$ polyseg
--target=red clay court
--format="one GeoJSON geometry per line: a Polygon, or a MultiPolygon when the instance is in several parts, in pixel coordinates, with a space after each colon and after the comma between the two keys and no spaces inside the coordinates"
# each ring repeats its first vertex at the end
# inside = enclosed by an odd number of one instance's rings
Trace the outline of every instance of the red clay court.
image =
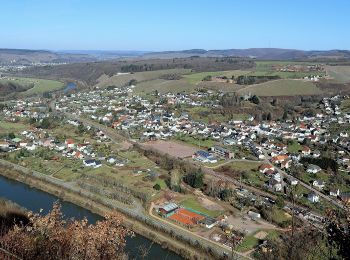
{"type": "Polygon", "coordinates": [[[188,225],[193,225],[197,224],[197,222],[204,219],[205,217],[201,215],[195,213],[183,208],[181,208],[177,210],[176,213],[169,217],[169,219],[171,219],[181,224],[188,225]]]}

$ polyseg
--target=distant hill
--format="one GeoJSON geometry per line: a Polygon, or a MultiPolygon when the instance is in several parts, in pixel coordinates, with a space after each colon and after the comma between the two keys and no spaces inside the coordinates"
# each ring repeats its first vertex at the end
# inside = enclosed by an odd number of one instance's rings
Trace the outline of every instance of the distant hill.
{"type": "Polygon", "coordinates": [[[350,59],[350,51],[346,50],[307,51],[301,50],[290,49],[268,48],[251,48],[249,49],[236,49],[214,50],[208,50],[198,49],[178,51],[174,51],[156,52],[148,53],[143,56],[148,57],[165,58],[186,57],[194,56],[209,57],[225,57],[229,56],[240,57],[250,57],[255,58],[261,60],[313,60],[332,59],[339,60],[350,59]]]}
{"type": "Polygon", "coordinates": [[[145,54],[145,52],[139,51],[90,51],[92,50],[84,51],[58,51],[38,50],[16,49],[0,49],[0,65],[29,65],[35,63],[71,63],[92,62],[104,60],[115,59],[123,57],[130,57],[139,56],[145,54]]]}
{"type": "Polygon", "coordinates": [[[199,57],[244,57],[255,58],[261,60],[350,60],[350,51],[346,50],[307,51],[291,49],[267,48],[251,48],[249,49],[235,49],[213,50],[195,49],[176,51],[150,52],[142,51],[112,51],[90,50],[70,50],[60,51],[38,50],[14,49],[0,49],[0,65],[29,65],[35,63],[75,63],[92,62],[124,58],[133,59],[138,58],[147,59],[162,59],[185,58],[196,56],[199,57]]]}

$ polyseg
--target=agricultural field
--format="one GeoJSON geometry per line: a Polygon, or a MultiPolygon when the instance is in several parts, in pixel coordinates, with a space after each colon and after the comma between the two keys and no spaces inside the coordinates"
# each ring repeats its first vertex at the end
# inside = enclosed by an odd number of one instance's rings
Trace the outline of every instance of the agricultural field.
{"type": "MultiPolygon", "coordinates": [[[[106,75],[102,75],[97,81],[99,82],[95,85],[102,88],[109,86],[122,86],[126,84],[131,80],[133,79],[137,80],[138,84],[136,89],[143,87],[142,86],[138,86],[143,82],[151,81],[159,79],[164,75],[169,74],[177,74],[181,75],[183,74],[190,73],[190,69],[170,69],[168,70],[161,70],[141,72],[138,72],[126,74],[114,75],[110,77],[106,75]]],[[[162,80],[161,82],[165,81],[165,82],[169,81],[173,81],[171,80],[162,80]]]]}
{"type": "Polygon", "coordinates": [[[250,73],[250,71],[234,70],[230,71],[225,71],[207,72],[202,72],[185,75],[184,76],[187,80],[189,84],[195,85],[202,81],[204,77],[209,76],[209,75],[213,77],[218,76],[227,76],[225,77],[230,78],[233,76],[238,77],[236,76],[243,75],[250,73]]]}
{"type": "Polygon", "coordinates": [[[282,79],[280,80],[275,80],[259,84],[251,85],[244,88],[238,90],[238,93],[251,93],[260,96],[283,96],[306,95],[315,95],[323,93],[315,84],[309,81],[290,79],[282,79]]]}
{"type": "Polygon", "coordinates": [[[27,130],[29,126],[24,123],[20,122],[15,122],[17,123],[11,122],[7,122],[0,118],[0,135],[7,135],[10,133],[15,133],[13,134],[19,133],[25,130],[26,128],[27,130]]]}
{"type": "Polygon", "coordinates": [[[329,76],[333,78],[335,82],[341,83],[345,83],[350,82],[350,66],[327,66],[326,69],[329,76]]]}
{"type": "Polygon", "coordinates": [[[172,156],[180,158],[184,158],[192,156],[197,150],[196,148],[190,145],[187,145],[180,142],[172,141],[164,141],[160,140],[156,141],[150,141],[142,145],[149,147],[158,151],[164,154],[168,154],[172,156]]]}
{"type": "Polygon", "coordinates": [[[61,89],[64,87],[64,83],[62,82],[51,80],[42,79],[34,78],[11,77],[10,77],[0,78],[0,82],[6,83],[7,82],[12,82],[28,88],[29,89],[21,93],[21,95],[29,95],[38,94],[42,93],[61,89]]]}
{"type": "MultiPolygon", "coordinates": [[[[181,92],[191,92],[198,88],[198,87],[203,88],[219,90],[227,90],[232,91],[240,87],[236,84],[231,83],[213,82],[215,81],[207,82],[202,81],[204,77],[209,75],[214,76],[225,76],[229,78],[233,76],[237,76],[246,74],[251,71],[243,71],[239,70],[225,71],[208,72],[190,73],[190,70],[180,70],[176,69],[174,70],[169,70],[154,72],[140,72],[143,73],[149,73],[150,77],[145,80],[140,80],[141,82],[136,85],[135,92],[142,95],[156,90],[160,93],[172,92],[176,93],[181,92]],[[182,75],[182,78],[177,80],[169,80],[161,79],[158,77],[168,73],[177,73],[182,75]]],[[[125,77],[129,80],[133,77],[130,75],[137,77],[138,73],[134,73],[136,74],[124,75],[118,77],[125,77]]],[[[124,81],[124,85],[125,83],[128,81],[124,81]]]]}

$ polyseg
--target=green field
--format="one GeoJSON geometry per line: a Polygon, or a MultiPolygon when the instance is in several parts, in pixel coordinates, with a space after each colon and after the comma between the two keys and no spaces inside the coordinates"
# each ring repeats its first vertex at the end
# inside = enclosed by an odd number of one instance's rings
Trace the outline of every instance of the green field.
{"type": "Polygon", "coordinates": [[[188,209],[192,209],[193,210],[204,214],[211,217],[215,217],[213,218],[220,216],[223,212],[219,210],[210,210],[201,205],[199,201],[195,198],[189,198],[179,203],[183,206],[188,209]]]}
{"type": "Polygon", "coordinates": [[[113,86],[122,86],[126,84],[131,80],[133,79],[137,80],[138,84],[136,84],[137,88],[142,88],[139,85],[143,82],[152,81],[158,79],[163,75],[170,74],[178,74],[182,75],[183,74],[190,73],[190,69],[171,69],[167,70],[148,71],[144,72],[138,72],[127,74],[117,75],[113,75],[111,78],[106,75],[101,76],[98,80],[98,84],[96,86],[102,87],[113,86]]]}
{"type": "Polygon", "coordinates": [[[181,141],[198,147],[198,149],[203,149],[207,148],[207,149],[217,144],[217,141],[214,140],[209,138],[207,139],[196,138],[191,136],[182,134],[179,134],[175,136],[175,140],[181,141]]]}
{"type": "Polygon", "coordinates": [[[25,87],[28,87],[29,89],[24,92],[20,93],[23,95],[27,95],[38,94],[42,93],[61,89],[64,87],[64,83],[62,82],[51,80],[32,78],[13,77],[9,78],[5,77],[7,78],[4,78],[0,79],[0,82],[12,82],[21,85],[25,87]],[[29,88],[32,85],[35,85],[31,88],[29,88]]]}
{"type": "Polygon", "coordinates": [[[259,84],[253,85],[248,86],[239,90],[238,89],[238,93],[251,93],[260,96],[282,96],[305,95],[315,95],[320,94],[323,92],[318,88],[312,82],[308,81],[288,79],[282,79],[280,80],[275,80],[259,84]]]}
{"type": "Polygon", "coordinates": [[[233,70],[231,71],[224,71],[208,72],[204,72],[196,73],[185,75],[184,76],[187,80],[189,84],[196,84],[202,81],[204,77],[208,76],[209,75],[213,77],[218,76],[225,76],[229,78],[230,78],[233,76],[245,75],[246,74],[250,72],[250,71],[233,70]]]}
{"type": "Polygon", "coordinates": [[[18,133],[22,131],[23,131],[29,127],[21,122],[15,123],[4,121],[0,119],[0,134],[2,135],[12,133],[18,133]]]}
{"type": "Polygon", "coordinates": [[[301,151],[302,147],[298,142],[294,141],[292,143],[288,145],[288,149],[287,147],[288,152],[293,153],[297,153],[300,149],[301,151]]]}
{"type": "Polygon", "coordinates": [[[328,74],[337,82],[341,83],[345,83],[350,82],[350,66],[327,66],[326,69],[328,74]]]}

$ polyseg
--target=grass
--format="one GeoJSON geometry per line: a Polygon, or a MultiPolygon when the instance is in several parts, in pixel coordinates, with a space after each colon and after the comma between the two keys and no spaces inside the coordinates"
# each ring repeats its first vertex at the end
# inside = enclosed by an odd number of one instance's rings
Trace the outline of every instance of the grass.
{"type": "Polygon", "coordinates": [[[342,111],[346,112],[350,112],[350,99],[346,99],[342,101],[341,106],[340,106],[342,111]]]}
{"type": "Polygon", "coordinates": [[[195,198],[189,198],[179,203],[183,206],[188,209],[192,209],[193,210],[214,218],[219,216],[224,212],[217,210],[210,210],[201,205],[199,201],[195,198]]]}
{"type": "Polygon", "coordinates": [[[327,72],[336,82],[341,83],[345,83],[350,82],[350,66],[327,66],[326,68],[327,72]]]}
{"type": "Polygon", "coordinates": [[[175,139],[198,147],[198,149],[207,149],[215,145],[217,142],[211,139],[205,139],[197,138],[187,135],[183,135],[179,134],[175,136],[175,139]]]}
{"type": "Polygon", "coordinates": [[[273,222],[278,223],[276,224],[280,224],[291,219],[291,217],[287,215],[286,216],[286,212],[284,210],[276,208],[277,207],[273,207],[272,210],[272,214],[271,214],[273,222]]]}
{"type": "MultiPolygon", "coordinates": [[[[138,83],[135,90],[138,91],[142,90],[143,86],[144,86],[142,82],[152,81],[158,79],[163,75],[168,74],[183,74],[190,73],[190,69],[170,69],[168,70],[162,70],[142,72],[137,72],[132,74],[116,75],[109,77],[106,75],[102,76],[98,79],[98,83],[97,86],[101,87],[105,87],[113,85],[116,86],[122,86],[126,84],[131,80],[133,79],[137,80],[138,83]]],[[[155,90],[150,87],[148,87],[149,92],[150,91],[155,90]]],[[[152,84],[155,85],[157,84],[152,84]]]]}
{"type": "Polygon", "coordinates": [[[249,71],[233,70],[231,71],[224,71],[206,72],[202,72],[185,75],[184,76],[187,80],[189,84],[195,85],[203,80],[203,78],[209,75],[213,77],[218,76],[225,76],[229,78],[230,78],[233,76],[245,75],[245,74],[249,73],[249,71]]]}
{"type": "Polygon", "coordinates": [[[306,95],[315,95],[323,93],[316,85],[309,81],[300,80],[286,79],[282,79],[280,80],[275,80],[259,84],[251,85],[244,88],[238,90],[238,93],[251,93],[260,96],[283,96],[306,95]]]}
{"type": "Polygon", "coordinates": [[[28,87],[33,84],[35,85],[31,88],[30,88],[24,92],[20,93],[23,95],[29,95],[38,94],[42,93],[61,89],[64,87],[64,83],[62,82],[51,80],[42,79],[34,78],[10,77],[12,78],[6,78],[0,79],[0,82],[13,82],[19,84],[23,86],[28,87]]]}
{"type": "Polygon", "coordinates": [[[261,231],[263,231],[267,233],[267,235],[265,239],[272,240],[273,240],[277,239],[280,235],[281,234],[279,231],[275,230],[258,230],[252,234],[249,235],[244,238],[241,244],[237,245],[238,246],[234,249],[237,250],[239,252],[245,252],[255,248],[255,247],[259,245],[260,239],[256,238],[255,235],[261,231]]]}
{"type": "Polygon", "coordinates": [[[252,249],[256,247],[259,243],[259,239],[253,236],[260,231],[258,231],[253,234],[247,236],[243,239],[242,243],[238,245],[235,249],[236,250],[239,252],[244,252],[252,249]]]}
{"type": "Polygon", "coordinates": [[[0,135],[9,134],[10,132],[17,133],[24,131],[26,129],[28,129],[28,126],[21,122],[13,123],[14,122],[9,122],[1,120],[0,121],[0,135]]]}
{"type": "Polygon", "coordinates": [[[287,149],[289,153],[296,153],[303,148],[302,147],[298,142],[293,141],[292,143],[288,145],[287,149]]]}
{"type": "MultiPolygon", "coordinates": [[[[242,181],[250,185],[252,185],[256,187],[262,187],[267,180],[267,179],[263,174],[258,171],[258,167],[262,164],[261,162],[239,161],[237,162],[232,162],[223,166],[225,170],[223,171],[227,171],[227,169],[231,171],[235,171],[246,172],[243,174],[238,176],[242,176],[242,181]]],[[[236,176],[238,175],[233,175],[236,176]]]]}

